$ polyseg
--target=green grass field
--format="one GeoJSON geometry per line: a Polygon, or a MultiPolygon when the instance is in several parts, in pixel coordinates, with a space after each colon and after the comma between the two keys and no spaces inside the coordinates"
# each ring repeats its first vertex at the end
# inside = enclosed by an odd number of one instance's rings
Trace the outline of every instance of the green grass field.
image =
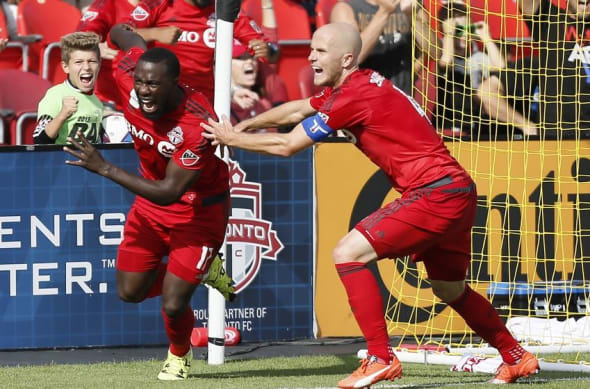
{"type": "MultiPolygon", "coordinates": [[[[204,360],[194,360],[189,379],[185,382],[164,383],[157,381],[156,376],[162,364],[160,360],[114,363],[9,367],[0,368],[0,387],[13,389],[22,388],[82,388],[86,389],[103,388],[205,388],[209,389],[220,388],[252,389],[279,388],[334,388],[339,380],[354,370],[359,365],[356,356],[325,356],[255,359],[226,361],[222,366],[209,366],[204,360]]],[[[484,384],[492,376],[480,374],[451,372],[448,366],[437,366],[405,363],[403,379],[392,382],[379,383],[371,388],[435,388],[439,387],[452,388],[497,388],[497,385],[484,384]]],[[[573,373],[541,372],[532,379],[524,380],[515,387],[538,388],[590,388],[590,376],[573,373]]]]}

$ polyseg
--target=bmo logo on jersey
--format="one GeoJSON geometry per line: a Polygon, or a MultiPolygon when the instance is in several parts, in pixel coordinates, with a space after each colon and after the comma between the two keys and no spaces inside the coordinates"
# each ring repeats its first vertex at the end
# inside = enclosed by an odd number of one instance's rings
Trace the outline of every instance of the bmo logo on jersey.
{"type": "Polygon", "coordinates": [[[262,196],[260,183],[246,181],[246,174],[240,167],[237,161],[229,160],[232,211],[228,221],[226,233],[226,246],[227,269],[235,283],[236,293],[243,291],[255,278],[261,267],[262,259],[276,261],[278,255],[284,247],[277,234],[272,228],[272,222],[262,219],[262,196]]]}
{"type": "Polygon", "coordinates": [[[178,38],[178,42],[184,42],[195,43],[199,41],[199,33],[195,31],[182,31],[180,37],[178,38]]]}
{"type": "MultiPolygon", "coordinates": [[[[180,36],[177,42],[192,43],[196,43],[200,41],[200,36],[198,32],[194,31],[182,31],[180,36]]],[[[215,28],[208,28],[203,31],[203,37],[202,35],[203,42],[207,47],[211,48],[215,48],[215,28]]]]}
{"type": "Polygon", "coordinates": [[[153,146],[155,142],[154,138],[148,133],[141,129],[139,130],[133,125],[128,122],[127,123],[129,133],[131,133],[133,137],[146,143],[150,145],[151,146],[153,146]]]}
{"type": "MultiPolygon", "coordinates": [[[[156,146],[156,148],[160,154],[167,158],[171,157],[176,149],[176,147],[171,142],[164,140],[159,140],[156,144],[156,141],[152,135],[142,129],[137,129],[137,127],[127,122],[128,129],[132,136],[139,141],[142,141],[146,143],[150,146],[156,146]]],[[[173,131],[177,129],[175,128],[173,131]]]]}

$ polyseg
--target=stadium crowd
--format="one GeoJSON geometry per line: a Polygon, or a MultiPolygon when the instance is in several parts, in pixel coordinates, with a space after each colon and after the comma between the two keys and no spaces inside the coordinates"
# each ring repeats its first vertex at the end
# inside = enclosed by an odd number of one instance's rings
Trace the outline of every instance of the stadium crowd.
{"type": "MultiPolygon", "coordinates": [[[[574,81],[586,78],[587,68],[583,43],[589,27],[585,22],[588,5],[574,0],[518,0],[516,10],[504,5],[507,14],[499,17],[491,10],[483,10],[484,3],[476,0],[319,0],[313,3],[293,0],[249,0],[244,2],[236,23],[232,67],[232,122],[236,123],[286,101],[309,96],[320,91],[312,83],[306,58],[311,32],[327,22],[343,22],[351,24],[360,31],[363,44],[359,59],[361,67],[378,71],[425,107],[438,131],[447,135],[476,139],[521,138],[525,136],[556,138],[585,136],[590,114],[586,101],[588,83],[574,81]],[[292,25],[303,21],[305,28],[296,28],[292,25]]],[[[60,29],[98,33],[101,58],[99,76],[94,82],[94,92],[104,106],[104,126],[120,124],[117,131],[104,132],[103,141],[115,142],[124,140],[125,124],[120,120],[122,108],[113,76],[115,65],[123,55],[107,41],[108,30],[117,23],[124,22],[133,25],[150,46],[168,47],[179,57],[182,69],[180,81],[205,94],[211,101],[213,94],[214,28],[214,4],[209,0],[162,1],[116,0],[49,0],[43,3],[32,0],[1,0],[0,31],[0,69],[12,68],[25,69],[49,80],[52,85],[63,82],[67,76],[59,71],[61,58],[55,52],[48,54],[52,41],[25,21],[31,10],[71,15],[60,29]]],[[[15,121],[20,111],[30,110],[4,103],[2,112],[4,144],[15,144],[17,131],[24,133],[18,137],[24,143],[39,142],[31,137],[38,123],[24,123],[23,128],[15,129],[15,121]]]]}

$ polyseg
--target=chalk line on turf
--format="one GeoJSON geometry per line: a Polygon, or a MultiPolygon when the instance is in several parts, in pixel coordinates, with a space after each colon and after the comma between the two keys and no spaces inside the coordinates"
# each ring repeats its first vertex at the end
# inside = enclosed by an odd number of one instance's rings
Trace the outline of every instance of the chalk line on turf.
{"type": "MultiPolygon", "coordinates": [[[[426,383],[404,384],[398,384],[383,382],[377,384],[371,385],[371,389],[408,388],[438,388],[452,386],[463,386],[484,385],[488,385],[490,384],[487,379],[485,381],[477,382],[458,382],[436,383],[426,383]]],[[[530,384],[551,382],[560,381],[588,381],[590,386],[590,376],[585,376],[581,377],[561,378],[535,378],[523,379],[517,383],[530,384]]],[[[314,389],[339,389],[336,387],[317,387],[314,389]]],[[[302,388],[290,387],[283,387],[279,389],[300,389],[302,388]]]]}

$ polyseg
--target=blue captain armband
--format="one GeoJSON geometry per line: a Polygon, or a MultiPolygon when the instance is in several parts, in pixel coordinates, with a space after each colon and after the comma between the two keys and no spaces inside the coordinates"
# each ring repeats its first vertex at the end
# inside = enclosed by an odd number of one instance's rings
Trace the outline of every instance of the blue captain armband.
{"type": "Polygon", "coordinates": [[[333,130],[327,125],[319,114],[305,118],[301,123],[305,131],[310,138],[315,142],[321,141],[325,138],[330,135],[333,130]]]}

